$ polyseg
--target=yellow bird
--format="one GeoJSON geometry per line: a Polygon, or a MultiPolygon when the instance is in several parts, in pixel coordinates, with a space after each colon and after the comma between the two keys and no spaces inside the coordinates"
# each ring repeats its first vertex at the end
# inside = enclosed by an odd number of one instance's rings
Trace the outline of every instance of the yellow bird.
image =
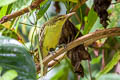
{"type": "Polygon", "coordinates": [[[76,13],[74,12],[70,13],[69,14],[56,16],[52,18],[43,25],[40,32],[40,39],[39,37],[40,45],[40,50],[43,58],[47,56],[49,52],[53,51],[57,46],[58,45],[62,30],[62,28],[67,19],[74,14],[76,13]]]}

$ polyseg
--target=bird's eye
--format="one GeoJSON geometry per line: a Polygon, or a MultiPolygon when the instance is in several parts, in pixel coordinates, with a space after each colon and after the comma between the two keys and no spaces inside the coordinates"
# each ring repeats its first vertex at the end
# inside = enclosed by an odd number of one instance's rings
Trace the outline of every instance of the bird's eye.
{"type": "Polygon", "coordinates": [[[60,17],[59,20],[63,20],[64,18],[65,17],[60,17]]]}

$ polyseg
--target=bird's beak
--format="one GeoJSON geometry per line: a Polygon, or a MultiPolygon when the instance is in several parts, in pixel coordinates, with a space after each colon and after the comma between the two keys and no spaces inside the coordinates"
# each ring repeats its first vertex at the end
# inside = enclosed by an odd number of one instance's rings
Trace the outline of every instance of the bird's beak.
{"type": "Polygon", "coordinates": [[[68,18],[75,14],[75,12],[71,12],[73,13],[70,13],[66,15],[68,18]]]}

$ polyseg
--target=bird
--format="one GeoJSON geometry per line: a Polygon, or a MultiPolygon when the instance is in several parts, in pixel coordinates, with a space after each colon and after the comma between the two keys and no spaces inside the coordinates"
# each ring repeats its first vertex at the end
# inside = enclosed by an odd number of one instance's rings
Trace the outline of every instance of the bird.
{"type": "MultiPolygon", "coordinates": [[[[50,52],[55,51],[56,47],[59,45],[63,44],[67,44],[74,40],[76,40],[74,39],[82,36],[81,32],[78,31],[80,30],[77,30],[73,24],[68,20],[70,16],[71,18],[71,16],[76,13],[74,12],[71,13],[63,15],[59,15],[52,18],[45,23],[41,28],[39,36],[40,49],[41,55],[42,53],[42,58],[44,58],[49,55],[50,52]],[[78,37],[77,35],[78,33],[78,37]]],[[[84,45],[82,44],[74,48],[67,52],[67,55],[69,59],[70,59],[72,64],[74,68],[74,72],[77,73],[83,77],[84,75],[83,67],[82,66],[80,62],[82,61],[80,60],[89,60],[91,59],[89,54],[85,49],[84,45]]],[[[47,67],[46,65],[45,67],[47,67]]]]}
{"type": "Polygon", "coordinates": [[[59,15],[52,18],[47,21],[41,28],[39,35],[40,50],[40,51],[42,55],[42,58],[44,58],[49,55],[49,53],[55,50],[59,42],[60,36],[61,36],[62,28],[67,19],[74,14],[76,13],[74,12],[71,13],[63,15],[59,15]]]}

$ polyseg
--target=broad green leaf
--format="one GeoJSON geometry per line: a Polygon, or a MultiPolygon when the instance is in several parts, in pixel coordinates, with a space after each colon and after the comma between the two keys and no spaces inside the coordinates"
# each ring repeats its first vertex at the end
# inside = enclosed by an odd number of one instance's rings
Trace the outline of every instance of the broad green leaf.
{"type": "Polygon", "coordinates": [[[7,10],[8,6],[7,4],[7,6],[3,6],[1,10],[0,11],[0,18],[1,18],[6,15],[7,10]]]}
{"type": "Polygon", "coordinates": [[[16,80],[36,80],[36,70],[35,65],[32,58],[30,54],[25,48],[24,46],[17,41],[13,39],[6,37],[1,36],[0,39],[0,44],[1,42],[0,47],[0,66],[3,68],[3,72],[5,72],[12,69],[13,70],[15,70],[18,74],[18,76],[16,80]]]}
{"type": "Polygon", "coordinates": [[[97,15],[93,8],[89,11],[88,17],[88,21],[86,21],[84,30],[83,34],[84,32],[84,35],[89,33],[90,29],[91,30],[97,19],[97,15]]]}
{"type": "Polygon", "coordinates": [[[0,0],[0,7],[3,6],[10,4],[16,1],[17,0],[0,0]]]}
{"type": "Polygon", "coordinates": [[[14,70],[9,70],[5,72],[0,79],[1,80],[11,80],[15,79],[18,75],[16,71],[14,70]]]}
{"type": "Polygon", "coordinates": [[[104,74],[108,73],[118,62],[120,59],[120,51],[116,52],[118,53],[115,53],[112,59],[105,67],[102,71],[100,71],[96,77],[97,77],[97,79],[104,74]]]}

